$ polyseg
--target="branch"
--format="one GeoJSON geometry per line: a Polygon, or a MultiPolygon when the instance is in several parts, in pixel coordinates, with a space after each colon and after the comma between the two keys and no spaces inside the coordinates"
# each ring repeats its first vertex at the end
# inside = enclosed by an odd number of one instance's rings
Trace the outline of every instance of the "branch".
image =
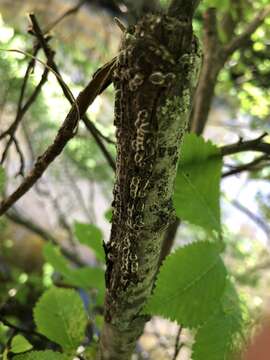
{"type": "Polygon", "coordinates": [[[270,165],[270,162],[268,162],[264,164],[261,164],[265,161],[270,160],[270,156],[268,155],[263,155],[259,157],[248,163],[235,167],[233,169],[226,172],[222,174],[222,178],[229,177],[227,176],[235,175],[241,173],[245,171],[257,171],[265,167],[270,165]],[[257,166],[260,165],[262,166],[257,166]]]}
{"type": "MultiPolygon", "coordinates": [[[[24,105],[22,105],[26,88],[27,83],[31,72],[34,66],[35,60],[36,59],[32,58],[27,67],[22,85],[18,104],[17,109],[17,113],[15,119],[8,129],[3,132],[0,136],[0,140],[7,136],[10,137],[8,142],[4,150],[0,163],[3,164],[7,156],[10,146],[14,141],[17,150],[17,146],[15,138],[15,133],[18,127],[24,116],[31,106],[35,101],[39,94],[43,86],[47,80],[48,72],[49,71],[47,67],[45,68],[42,76],[38,84],[24,105]]],[[[38,47],[36,47],[33,52],[33,58],[38,53],[38,47]]]]}
{"type": "Polygon", "coordinates": [[[235,51],[244,46],[250,38],[252,34],[256,31],[259,26],[262,25],[265,20],[265,19],[270,13],[270,5],[268,5],[258,13],[252,21],[248,24],[246,28],[240,35],[233,38],[233,39],[229,44],[225,45],[223,50],[227,58],[235,51]]]}
{"type": "Polygon", "coordinates": [[[235,154],[240,152],[249,151],[255,151],[264,153],[270,155],[270,143],[268,143],[261,141],[269,134],[265,133],[263,134],[257,138],[252,140],[244,141],[241,139],[236,143],[229,145],[224,146],[220,148],[220,152],[222,156],[225,156],[235,154]]]}
{"type": "Polygon", "coordinates": [[[16,331],[17,332],[23,333],[29,335],[33,335],[37,336],[42,339],[48,341],[53,342],[50,340],[45,336],[44,335],[33,330],[23,328],[18,326],[11,323],[0,315],[0,322],[1,322],[6,326],[16,331]]]}
{"type": "Polygon", "coordinates": [[[0,216],[2,215],[19,199],[31,188],[42,175],[49,165],[54,161],[57,156],[59,156],[70,139],[74,138],[78,124],[79,119],[83,117],[86,111],[89,106],[99,94],[104,84],[111,76],[115,62],[109,62],[90,82],[85,89],[81,91],[76,100],[73,104],[63,124],[59,130],[53,143],[37,160],[32,170],[18,188],[6,199],[0,203],[0,216]]]}
{"type": "Polygon", "coordinates": [[[45,34],[49,33],[49,32],[63,20],[67,17],[78,12],[81,7],[88,1],[86,0],[82,0],[75,6],[69,9],[61,15],[55,20],[45,28],[44,33],[45,34]]]}
{"type": "Polygon", "coordinates": [[[74,264],[81,266],[85,265],[74,253],[68,250],[62,246],[61,245],[60,241],[59,241],[42,227],[30,220],[20,215],[17,211],[13,210],[8,212],[5,215],[9,220],[19,225],[36,234],[42,238],[43,240],[51,242],[56,245],[61,247],[60,248],[62,253],[74,264]]]}
{"type": "Polygon", "coordinates": [[[268,240],[270,240],[270,228],[267,223],[264,222],[259,216],[255,214],[251,211],[236,200],[233,200],[231,203],[233,206],[250,218],[258,227],[262,229],[262,230],[266,235],[268,240]]]}
{"type": "Polygon", "coordinates": [[[183,329],[181,325],[180,325],[178,330],[177,333],[176,337],[175,346],[173,360],[176,360],[183,345],[184,344],[180,344],[180,336],[183,329]]]}
{"type": "MultiPolygon", "coordinates": [[[[57,80],[59,84],[62,89],[64,95],[71,104],[73,103],[73,99],[71,91],[67,87],[63,80],[59,70],[57,66],[52,57],[53,52],[46,41],[36,18],[34,14],[30,14],[30,18],[32,23],[33,31],[37,38],[48,60],[48,63],[53,70],[57,75],[57,80]]],[[[114,161],[104,145],[100,139],[99,131],[95,127],[94,125],[88,118],[84,113],[82,119],[86,127],[90,132],[94,138],[112,169],[115,171],[115,165],[114,161]]],[[[100,72],[106,71],[106,70],[110,65],[110,63],[113,67],[115,61],[115,57],[112,61],[106,64],[93,75],[93,78],[96,78],[100,72]]],[[[106,87],[110,85],[111,81],[110,75],[108,76],[100,88],[98,95],[106,89],[106,87]]]]}
{"type": "Polygon", "coordinates": [[[217,82],[218,75],[224,64],[224,59],[221,50],[221,45],[218,36],[216,10],[213,8],[209,8],[204,15],[204,38],[203,43],[204,55],[204,59],[198,86],[196,90],[192,112],[190,118],[190,122],[191,130],[197,134],[202,134],[205,128],[215,91],[216,82],[217,82]]]}
{"type": "Polygon", "coordinates": [[[150,17],[144,17],[135,29],[134,35],[137,40],[131,44],[122,42],[123,51],[130,50],[129,62],[117,62],[115,71],[117,75],[128,72],[135,67],[140,73],[140,81],[131,87],[121,75],[115,85],[120,104],[115,110],[115,121],[117,129],[117,166],[113,206],[112,228],[110,240],[105,247],[107,267],[106,272],[106,293],[104,309],[105,320],[100,339],[98,358],[125,360],[130,358],[138,338],[142,333],[145,322],[150,318],[140,313],[153,288],[159,265],[159,258],[166,229],[175,219],[171,200],[179,152],[179,141],[187,130],[187,126],[191,100],[196,83],[201,61],[200,53],[195,44],[191,26],[184,26],[178,19],[154,15],[150,17]],[[144,80],[159,69],[161,64],[176,80],[160,86],[153,80],[153,86],[144,80]],[[167,47],[173,58],[172,62],[153,55],[145,41],[167,47]],[[182,59],[179,54],[192,58],[192,66],[182,67],[182,59]],[[170,24],[179,36],[172,37],[166,30],[170,24]],[[151,26],[155,21],[159,23],[158,27],[151,26]],[[147,66],[140,61],[147,58],[147,66]]]}
{"type": "Polygon", "coordinates": [[[15,136],[13,138],[13,142],[14,144],[20,160],[20,167],[18,173],[14,176],[18,176],[19,175],[24,176],[25,161],[23,153],[19,143],[15,136]]]}

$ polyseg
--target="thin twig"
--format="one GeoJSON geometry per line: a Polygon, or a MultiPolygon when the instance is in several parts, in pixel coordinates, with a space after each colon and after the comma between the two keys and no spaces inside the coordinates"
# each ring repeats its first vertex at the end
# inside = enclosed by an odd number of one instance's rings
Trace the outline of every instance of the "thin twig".
{"type": "Polygon", "coordinates": [[[269,134],[265,133],[264,133],[257,138],[252,140],[244,141],[242,139],[236,143],[224,146],[220,148],[220,152],[222,156],[225,156],[247,151],[256,151],[264,153],[270,155],[270,143],[265,143],[267,142],[261,141],[269,134]]]}
{"type": "Polygon", "coordinates": [[[174,355],[172,359],[172,360],[176,360],[183,345],[184,344],[180,344],[180,339],[181,333],[183,329],[181,325],[180,325],[178,330],[177,332],[175,344],[174,355]]]}
{"type": "Polygon", "coordinates": [[[236,200],[231,201],[231,203],[235,208],[236,208],[247,216],[264,232],[267,237],[268,241],[270,241],[270,228],[268,224],[262,220],[259,216],[255,214],[243,205],[236,200]]]}
{"type": "Polygon", "coordinates": [[[47,232],[44,228],[37,224],[32,220],[30,220],[26,218],[21,215],[17,211],[13,209],[13,210],[6,213],[5,215],[8,219],[17,224],[22,226],[28,230],[36,234],[42,238],[43,240],[51,242],[55,245],[60,246],[61,252],[74,264],[80,267],[80,266],[84,266],[86,264],[72,251],[70,251],[62,246],[60,241],[54,237],[51,233],[47,232]]]}
{"type": "MultiPolygon", "coordinates": [[[[5,148],[1,160],[1,164],[3,164],[5,160],[10,146],[14,141],[15,137],[15,133],[18,127],[24,116],[33,103],[34,103],[47,79],[48,73],[48,68],[45,68],[42,76],[38,84],[31,95],[24,105],[22,105],[23,98],[24,96],[25,88],[29,74],[29,72],[26,72],[21,90],[19,102],[16,116],[14,121],[6,131],[0,135],[0,140],[9,134],[10,138],[5,148]]],[[[32,66],[28,66],[28,69],[31,69],[33,65],[33,61],[31,61],[32,66]]],[[[15,144],[15,145],[17,149],[17,145],[15,144]]]]}
{"type": "Polygon", "coordinates": [[[4,318],[0,315],[0,322],[1,322],[6,326],[18,332],[30,335],[34,335],[47,341],[49,341],[47,337],[40,333],[33,330],[23,328],[13,324],[4,318]]]}
{"type": "Polygon", "coordinates": [[[24,172],[25,164],[24,156],[19,143],[16,137],[14,135],[13,138],[13,142],[15,146],[17,154],[18,153],[20,161],[20,167],[16,175],[15,176],[21,175],[22,177],[24,176],[24,172]]]}
{"type": "Polygon", "coordinates": [[[262,25],[266,18],[270,13],[270,5],[268,5],[257,14],[254,18],[247,26],[245,30],[239,35],[233,38],[231,42],[229,44],[225,45],[223,50],[226,55],[227,58],[231,55],[237,50],[246,45],[247,41],[249,40],[251,36],[257,29],[260,25],[262,25]]]}
{"type": "MultiPolygon", "coordinates": [[[[34,14],[30,14],[30,18],[32,23],[34,33],[35,33],[40,43],[41,48],[42,47],[50,65],[54,72],[58,74],[57,80],[64,94],[68,101],[72,104],[73,100],[69,90],[68,92],[65,84],[64,84],[58,68],[51,55],[53,52],[46,41],[44,40],[44,36],[36,18],[34,14]]],[[[115,172],[115,163],[111,155],[106,148],[100,139],[100,133],[85,114],[81,117],[86,127],[90,132],[94,138],[108,162],[108,163],[115,172]]],[[[93,76],[93,78],[97,78],[99,74],[106,70],[110,65],[114,67],[115,58],[109,62],[99,69],[93,76]]],[[[106,87],[110,85],[111,81],[111,77],[107,77],[106,81],[104,81],[100,89],[100,93],[104,91],[106,87]]]]}
{"type": "Polygon", "coordinates": [[[255,171],[260,170],[265,167],[270,165],[270,156],[268,155],[263,155],[256,158],[252,161],[242,165],[237,166],[228,171],[223,173],[221,178],[225,178],[229,176],[234,175],[247,171],[255,171]],[[264,162],[267,161],[268,159],[268,162],[264,162]]]}
{"type": "Polygon", "coordinates": [[[46,35],[48,33],[63,20],[67,17],[78,12],[81,7],[88,1],[86,0],[82,0],[75,6],[69,9],[61,15],[44,29],[44,35],[46,35]]]}
{"type": "Polygon", "coordinates": [[[6,199],[3,200],[0,204],[0,216],[2,215],[19,199],[33,186],[42,175],[47,168],[63,150],[67,143],[74,137],[78,124],[79,118],[83,117],[88,107],[100,93],[101,89],[104,87],[104,83],[108,81],[114,68],[114,63],[109,62],[107,66],[94,77],[86,87],[85,89],[81,91],[76,100],[73,104],[70,110],[58,132],[53,143],[47,149],[37,160],[32,170],[17,189],[6,199]],[[79,116],[77,115],[79,110],[79,116]]]}

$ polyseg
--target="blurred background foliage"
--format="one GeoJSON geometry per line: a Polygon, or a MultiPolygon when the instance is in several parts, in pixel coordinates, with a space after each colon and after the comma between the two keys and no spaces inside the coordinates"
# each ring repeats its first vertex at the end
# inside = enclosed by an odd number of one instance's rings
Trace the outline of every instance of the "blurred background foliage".
{"type": "MultiPolygon", "coordinates": [[[[103,230],[103,239],[108,240],[110,225],[104,214],[110,207],[114,174],[93,138],[81,123],[77,135],[68,145],[60,159],[56,160],[38,184],[21,200],[8,215],[0,220],[0,352],[4,351],[5,346],[16,331],[1,322],[1,316],[17,326],[29,330],[27,336],[36,348],[53,347],[31,333],[34,328],[31,310],[40,294],[53,283],[66,284],[57,266],[63,261],[58,259],[52,266],[42,251],[44,240],[56,240],[67,249],[76,253],[81,263],[103,269],[95,257],[95,253],[79,243],[74,234],[74,220],[94,224],[103,230]]],[[[270,167],[260,165],[252,171],[226,178],[222,182],[222,192],[221,199],[224,236],[227,245],[225,259],[243,300],[251,311],[250,323],[255,326],[261,315],[269,306],[270,235],[269,231],[270,209],[270,167]]],[[[253,138],[270,129],[270,16],[242,49],[236,52],[222,70],[218,79],[215,97],[204,136],[219,146],[235,142],[240,138],[253,138]]],[[[95,71],[117,53],[121,34],[113,19],[116,15],[123,21],[134,21],[143,7],[151,7],[151,2],[113,1],[86,1],[77,13],[66,18],[53,29],[53,37],[50,44],[56,52],[55,59],[67,84],[75,95],[86,85],[95,71]]],[[[52,0],[38,3],[32,0],[0,0],[0,132],[4,131],[15,117],[19,94],[29,57],[19,53],[3,51],[16,48],[30,53],[34,39],[27,32],[26,13],[33,10],[44,27],[69,8],[76,5],[76,1],[52,0]]],[[[25,159],[25,172],[30,170],[34,161],[50,144],[69,109],[69,104],[64,98],[55,78],[51,73],[39,96],[27,113],[17,134],[25,159]]],[[[208,7],[217,7],[219,37],[225,41],[242,31],[257,11],[268,4],[269,0],[204,0],[195,16],[194,27],[199,39],[203,37],[203,15],[208,7]],[[235,26],[235,33],[229,33],[235,26]]],[[[138,358],[147,359],[169,359],[174,345],[176,329],[174,325],[159,319],[154,319],[151,328],[141,341],[138,358]]],[[[113,114],[114,87],[109,87],[103,95],[97,98],[87,112],[99,131],[110,140],[104,142],[111,155],[115,157],[113,114]]],[[[18,153],[12,148],[5,162],[6,185],[0,192],[8,193],[20,182],[18,153]]],[[[89,291],[84,288],[82,296],[88,305],[92,322],[89,326],[89,339],[95,339],[100,328],[101,303],[89,304],[89,291]]],[[[203,238],[207,236],[201,228],[185,223],[178,230],[175,246],[203,238]]],[[[254,160],[254,152],[233,155],[229,161],[224,163],[224,170],[254,160]]],[[[43,73],[43,65],[37,62],[26,93],[31,94],[43,73]]],[[[178,359],[185,359],[190,345],[190,337],[187,333],[184,337],[185,348],[178,359]]],[[[166,6],[169,0],[160,0],[161,6],[166,6]]],[[[0,172],[0,184],[4,182],[4,175],[0,172]]],[[[0,145],[1,153],[4,146],[5,140],[0,145]]],[[[44,61],[44,57],[40,53],[39,58],[44,61]]]]}

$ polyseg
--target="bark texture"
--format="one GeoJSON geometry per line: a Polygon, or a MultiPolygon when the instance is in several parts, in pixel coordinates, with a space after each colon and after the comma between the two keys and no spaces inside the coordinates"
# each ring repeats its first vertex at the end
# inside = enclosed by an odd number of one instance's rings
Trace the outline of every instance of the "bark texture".
{"type": "Polygon", "coordinates": [[[100,341],[99,359],[114,360],[129,359],[134,349],[136,341],[141,334],[147,318],[139,313],[151,293],[159,264],[161,250],[165,232],[170,224],[176,220],[172,202],[173,185],[175,179],[181,141],[188,127],[188,122],[194,89],[196,85],[201,61],[200,49],[192,31],[191,18],[179,19],[166,15],[149,15],[139,21],[135,27],[130,27],[124,35],[113,78],[116,90],[115,107],[115,123],[117,130],[117,159],[116,180],[114,189],[113,216],[111,236],[109,243],[105,245],[107,260],[105,309],[105,322],[100,341]]]}

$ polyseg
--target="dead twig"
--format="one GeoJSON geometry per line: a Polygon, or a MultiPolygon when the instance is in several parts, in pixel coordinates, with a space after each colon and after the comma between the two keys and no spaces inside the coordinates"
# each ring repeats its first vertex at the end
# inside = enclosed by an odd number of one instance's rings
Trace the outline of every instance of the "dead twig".
{"type": "Polygon", "coordinates": [[[2,215],[19,199],[31,188],[42,175],[47,168],[63,150],[69,140],[74,137],[78,124],[79,118],[83,117],[86,111],[89,106],[99,94],[105,83],[111,76],[112,71],[114,67],[114,63],[109,62],[107,66],[102,69],[90,82],[85,89],[81,91],[76,100],[73,104],[67,116],[59,130],[53,143],[48,148],[36,161],[32,170],[17,189],[6,199],[3,200],[0,204],[0,216],[2,215]]]}
{"type": "Polygon", "coordinates": [[[242,165],[237,166],[228,171],[223,173],[222,176],[222,178],[226,178],[226,177],[234,175],[247,171],[256,171],[260,170],[265,167],[270,165],[270,156],[268,155],[263,155],[256,158],[252,161],[242,165]]]}
{"type": "Polygon", "coordinates": [[[183,344],[180,344],[180,338],[182,330],[183,330],[182,326],[179,326],[179,328],[177,332],[175,344],[174,355],[172,359],[172,360],[176,360],[182,347],[183,347],[183,344]]]}
{"type": "MultiPolygon", "coordinates": [[[[70,91],[71,90],[67,91],[67,87],[64,83],[59,70],[51,55],[53,52],[46,41],[45,42],[44,36],[36,18],[34,14],[30,14],[30,18],[32,23],[32,27],[33,31],[37,38],[48,60],[50,66],[57,75],[58,73],[57,80],[59,84],[62,89],[63,93],[69,102],[72,104],[73,100],[70,91]]],[[[100,148],[103,154],[111,168],[115,171],[115,163],[113,159],[108,151],[102,142],[100,138],[100,133],[85,114],[81,117],[86,127],[90,132],[94,138],[97,144],[100,148]]],[[[103,73],[103,71],[107,69],[111,65],[113,67],[115,62],[115,58],[109,62],[99,69],[93,76],[93,78],[98,78],[99,73],[103,73]]],[[[107,77],[102,86],[99,93],[103,92],[106,88],[106,87],[110,85],[111,81],[111,77],[107,77]]]]}

